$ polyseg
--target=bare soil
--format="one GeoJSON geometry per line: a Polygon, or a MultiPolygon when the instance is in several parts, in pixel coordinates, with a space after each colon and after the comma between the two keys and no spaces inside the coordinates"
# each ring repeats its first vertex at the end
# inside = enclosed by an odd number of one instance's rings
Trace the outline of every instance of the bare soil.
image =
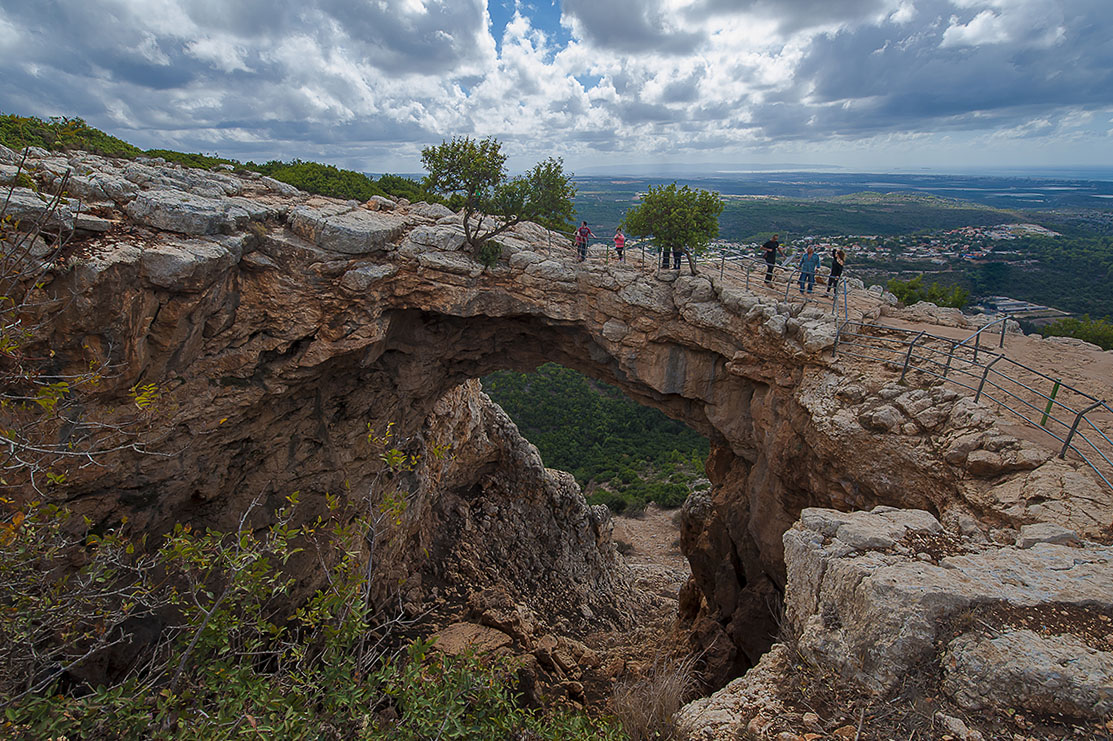
{"type": "Polygon", "coordinates": [[[642,515],[634,516],[615,516],[614,538],[622,555],[635,577],[637,586],[649,597],[634,615],[634,628],[628,631],[603,631],[586,636],[583,641],[600,655],[603,674],[596,682],[584,682],[589,706],[602,707],[606,704],[615,682],[634,679],[652,671],[654,666],[667,658],[686,657],[688,650],[683,637],[677,630],[678,592],[691,575],[690,566],[680,550],[679,539],[678,510],[664,510],[651,503],[642,515]]]}

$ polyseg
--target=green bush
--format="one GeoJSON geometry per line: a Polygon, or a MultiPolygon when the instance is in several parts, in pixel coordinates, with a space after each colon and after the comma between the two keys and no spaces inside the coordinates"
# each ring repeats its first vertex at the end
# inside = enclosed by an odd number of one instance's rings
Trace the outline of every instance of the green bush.
{"type": "Polygon", "coordinates": [[[577,372],[549,362],[530,374],[502,371],[482,378],[485,392],[509,414],[527,439],[536,445],[546,465],[571,472],[584,488],[594,482],[625,492],[643,476],[649,479],[681,473],[686,477],[700,475],[710,447],[707,439],[661,413],[633,402],[615,388],[592,380],[577,372]]]}
{"type": "Polygon", "coordinates": [[[108,157],[134,158],[142,153],[139,149],[119,139],[87,125],[82,118],[53,117],[46,121],[37,118],[12,115],[0,115],[0,144],[16,150],[29,146],[39,147],[50,150],[70,150],[77,149],[108,157]]]}
{"type": "Polygon", "coordinates": [[[184,153],[162,149],[146,150],[143,154],[150,157],[158,157],[175,164],[179,164],[185,167],[211,169],[219,165],[230,165],[234,167],[242,167],[238,161],[214,156],[195,153],[184,153]]]}
{"type": "Polygon", "coordinates": [[[663,508],[669,509],[679,507],[683,504],[688,495],[688,490],[687,486],[676,483],[668,483],[666,484],[658,484],[653,487],[651,497],[653,501],[663,508]]]}
{"type": "Polygon", "coordinates": [[[1113,321],[1108,317],[1101,319],[1091,319],[1088,314],[1081,317],[1069,317],[1058,320],[1040,329],[1040,333],[1045,337],[1052,336],[1074,337],[1099,346],[1104,350],[1113,350],[1113,321]]]}
{"type": "MultiPolygon", "coordinates": [[[[58,507],[0,501],[0,669],[0,736],[5,738],[208,739],[247,735],[254,738],[432,739],[619,739],[621,734],[609,724],[573,714],[533,712],[520,705],[515,689],[518,667],[510,660],[471,656],[452,658],[434,651],[431,641],[403,642],[399,619],[376,609],[366,590],[362,543],[391,537],[378,529],[383,520],[393,521],[406,503],[402,493],[383,497],[375,516],[351,518],[357,505],[330,497],[328,516],[302,527],[290,526],[297,496],[277,515],[277,523],[260,533],[248,526],[245,512],[238,532],[197,531],[179,524],[148,556],[122,530],[74,535],[80,524],[58,507]],[[124,675],[98,684],[80,681],[86,667],[99,665],[106,651],[132,641],[136,619],[158,614],[173,624],[155,644],[144,647],[124,675]],[[316,550],[311,559],[335,562],[325,586],[300,605],[289,602],[294,581],[282,567],[306,547],[316,550]]],[[[392,470],[405,469],[407,457],[392,448],[382,456],[392,470]]]]}
{"type": "Polygon", "coordinates": [[[929,286],[923,286],[923,275],[905,281],[894,279],[889,280],[886,287],[892,293],[905,305],[911,305],[921,301],[926,301],[942,307],[962,308],[968,303],[970,292],[958,286],[947,287],[933,281],[929,286]]]}

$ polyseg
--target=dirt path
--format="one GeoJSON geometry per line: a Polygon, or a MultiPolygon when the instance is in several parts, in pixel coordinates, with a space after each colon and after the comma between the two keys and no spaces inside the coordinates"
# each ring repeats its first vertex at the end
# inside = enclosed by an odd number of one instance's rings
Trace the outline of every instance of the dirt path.
{"type": "Polygon", "coordinates": [[[595,706],[604,706],[616,682],[631,681],[643,676],[655,665],[669,657],[683,657],[686,651],[685,638],[678,633],[676,623],[679,591],[691,574],[688,563],[679,548],[678,510],[663,510],[651,504],[641,517],[615,516],[614,538],[639,587],[649,599],[637,607],[631,630],[599,632],[585,637],[583,641],[600,655],[604,675],[595,682],[584,681],[589,700],[595,706]]]}
{"type": "Polygon", "coordinates": [[[680,550],[678,517],[679,510],[664,510],[651,503],[640,517],[615,516],[614,537],[627,563],[635,575],[639,587],[665,600],[672,600],[674,609],[679,590],[692,573],[687,561],[680,550]]]}

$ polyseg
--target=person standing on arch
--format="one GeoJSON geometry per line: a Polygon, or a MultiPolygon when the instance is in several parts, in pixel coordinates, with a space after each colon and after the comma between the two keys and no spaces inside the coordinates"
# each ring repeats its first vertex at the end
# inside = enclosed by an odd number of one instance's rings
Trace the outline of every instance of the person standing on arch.
{"type": "Polygon", "coordinates": [[[613,239],[618,261],[624,262],[624,256],[625,236],[621,227],[617,227],[613,239]]]}
{"type": "Polygon", "coordinates": [[[809,244],[806,250],[806,254],[802,256],[800,264],[799,290],[801,294],[805,294],[805,287],[808,294],[812,293],[814,288],[816,272],[820,265],[820,256],[815,253],[813,245],[809,244]]]}
{"type": "Polygon", "coordinates": [[[595,236],[588,226],[586,221],[582,221],[580,226],[575,233],[575,244],[577,248],[579,262],[585,262],[587,255],[588,239],[595,236]]]}
{"type": "Polygon", "coordinates": [[[771,239],[764,243],[762,247],[767,268],[765,279],[765,284],[771,284],[773,280],[773,276],[778,254],[785,254],[780,246],[778,239],[779,234],[774,234],[771,239]]]}
{"type": "Polygon", "coordinates": [[[834,291],[837,297],[837,285],[845,265],[845,253],[843,249],[839,248],[837,249],[833,248],[831,252],[832,263],[826,291],[828,293],[834,291]]]}

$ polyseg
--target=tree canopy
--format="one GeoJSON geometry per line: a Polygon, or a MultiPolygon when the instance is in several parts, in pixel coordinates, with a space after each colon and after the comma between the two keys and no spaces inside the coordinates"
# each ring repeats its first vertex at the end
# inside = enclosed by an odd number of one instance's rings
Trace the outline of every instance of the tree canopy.
{"type": "Polygon", "coordinates": [[[627,212],[623,222],[628,234],[634,237],[650,237],[653,243],[662,249],[684,252],[694,274],[693,255],[700,254],[719,233],[719,216],[725,206],[718,193],[684,186],[679,188],[674,182],[667,186],[651,186],[639,205],[627,212]]]}
{"type": "Polygon", "coordinates": [[[888,281],[886,288],[892,293],[904,304],[909,306],[921,301],[927,301],[941,307],[963,308],[969,300],[970,292],[959,286],[945,286],[936,281],[924,286],[923,281],[923,274],[905,281],[894,278],[888,281]]]}
{"type": "Polygon", "coordinates": [[[478,141],[469,137],[459,137],[422,150],[422,162],[428,173],[423,185],[429,190],[463,198],[463,224],[467,244],[479,249],[489,240],[518,223],[527,220],[536,221],[552,228],[566,228],[573,213],[574,187],[571,182],[571,175],[564,173],[562,159],[549,158],[536,165],[523,176],[508,178],[505,166],[506,159],[497,140],[489,137],[478,141]],[[494,217],[494,221],[487,221],[484,216],[494,217]]]}

